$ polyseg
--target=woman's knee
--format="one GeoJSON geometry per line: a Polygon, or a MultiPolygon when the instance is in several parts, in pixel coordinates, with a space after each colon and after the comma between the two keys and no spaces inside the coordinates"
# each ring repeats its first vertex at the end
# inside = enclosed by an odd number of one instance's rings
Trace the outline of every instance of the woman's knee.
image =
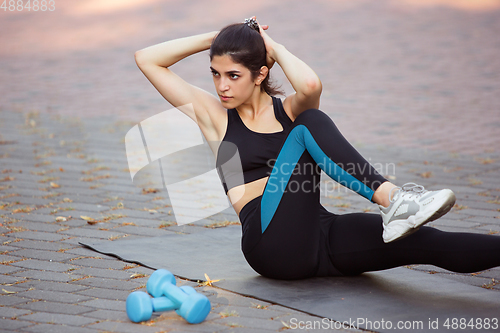
{"type": "Polygon", "coordinates": [[[327,114],[318,109],[312,108],[311,108],[301,112],[296,118],[295,121],[299,120],[300,121],[304,119],[308,119],[312,117],[314,117],[326,115],[327,114]]]}
{"type": "Polygon", "coordinates": [[[306,125],[306,127],[315,126],[324,126],[327,124],[335,126],[333,120],[324,112],[318,109],[307,109],[299,114],[294,121],[294,126],[301,124],[306,125]]]}

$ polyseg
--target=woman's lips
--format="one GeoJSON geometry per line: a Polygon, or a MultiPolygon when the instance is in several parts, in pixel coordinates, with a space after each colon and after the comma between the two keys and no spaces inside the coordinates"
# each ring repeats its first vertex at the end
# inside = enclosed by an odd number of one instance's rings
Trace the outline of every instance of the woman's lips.
{"type": "Polygon", "coordinates": [[[232,97],[225,96],[221,95],[219,95],[222,101],[227,101],[231,99],[232,97]]]}

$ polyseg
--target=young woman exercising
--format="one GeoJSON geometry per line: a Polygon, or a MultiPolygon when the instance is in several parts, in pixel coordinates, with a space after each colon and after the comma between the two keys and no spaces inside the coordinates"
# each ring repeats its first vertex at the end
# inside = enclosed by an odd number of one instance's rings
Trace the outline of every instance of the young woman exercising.
{"type": "Polygon", "coordinates": [[[242,224],[242,249],[246,259],[253,269],[263,276],[279,279],[297,279],[318,276],[352,275],[410,264],[431,264],[456,272],[475,272],[500,265],[500,237],[480,234],[443,232],[423,225],[447,213],[456,201],[452,190],[428,191],[416,184],[408,184],[398,187],[385,179],[347,142],[328,115],[318,110],[322,88],[321,81],[312,69],[267,35],[268,26],[262,26],[253,18],[226,27],[219,31],[168,41],[136,52],[135,59],[140,69],[165,99],[175,107],[192,104],[192,111],[181,109],[197,123],[208,142],[218,142],[218,146],[212,146],[217,162],[217,169],[225,190],[242,224]],[[321,169],[333,179],[379,205],[381,214],[359,213],[337,215],[327,211],[320,203],[319,183],[321,169]],[[170,66],[188,56],[210,48],[211,70],[218,98],[186,82],[170,70],[170,66]],[[269,69],[278,62],[296,92],[282,100],[273,96],[279,91],[269,83],[269,69]]]}

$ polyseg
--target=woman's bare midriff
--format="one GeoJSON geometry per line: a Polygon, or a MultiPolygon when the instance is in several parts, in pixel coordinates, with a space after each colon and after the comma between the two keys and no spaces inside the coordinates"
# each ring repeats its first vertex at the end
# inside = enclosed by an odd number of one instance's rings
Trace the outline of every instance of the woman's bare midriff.
{"type": "Polygon", "coordinates": [[[246,184],[240,185],[230,189],[227,194],[232,205],[235,211],[239,215],[241,210],[248,202],[257,197],[263,194],[263,193],[268,177],[269,176],[262,178],[246,184]]]}

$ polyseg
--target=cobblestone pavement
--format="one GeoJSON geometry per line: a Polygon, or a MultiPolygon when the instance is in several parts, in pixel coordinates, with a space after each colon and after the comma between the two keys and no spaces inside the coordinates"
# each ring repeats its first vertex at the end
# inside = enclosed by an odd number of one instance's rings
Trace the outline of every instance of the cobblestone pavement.
{"type": "MultiPolygon", "coordinates": [[[[0,131],[0,263],[0,324],[3,330],[25,332],[107,331],[128,332],[188,331],[207,332],[231,331],[252,332],[282,331],[292,318],[319,320],[313,316],[190,281],[179,282],[196,287],[212,301],[213,310],[203,325],[187,325],[174,313],[165,313],[144,324],[132,324],[125,315],[125,298],[131,291],[143,288],[151,270],[91,251],[79,245],[78,241],[110,241],[126,237],[150,237],[175,232],[193,232],[214,223],[238,220],[230,209],[190,226],[175,226],[166,191],[156,193],[133,186],[128,173],[123,140],[126,132],[139,121],[169,108],[133,63],[133,51],[167,39],[212,30],[255,14],[261,22],[271,24],[270,35],[312,66],[324,81],[322,108],[332,117],[345,135],[382,173],[398,184],[413,180],[432,189],[448,186],[457,193],[457,205],[451,212],[431,225],[443,230],[497,234],[500,230],[499,131],[500,125],[500,39],[500,9],[496,1],[401,0],[397,1],[254,1],[246,3],[195,1],[85,1],[57,3],[55,12],[0,11],[2,34],[0,41],[1,70],[0,131]],[[100,223],[90,224],[80,216],[86,216],[100,223]]],[[[375,206],[324,179],[323,205],[333,212],[376,211],[375,206]]],[[[499,292],[500,268],[476,274],[453,274],[428,265],[408,267],[499,292]]],[[[178,73],[193,83],[213,92],[206,54],[200,54],[174,66],[178,73]]],[[[276,80],[284,81],[283,73],[274,68],[276,80]]]]}

